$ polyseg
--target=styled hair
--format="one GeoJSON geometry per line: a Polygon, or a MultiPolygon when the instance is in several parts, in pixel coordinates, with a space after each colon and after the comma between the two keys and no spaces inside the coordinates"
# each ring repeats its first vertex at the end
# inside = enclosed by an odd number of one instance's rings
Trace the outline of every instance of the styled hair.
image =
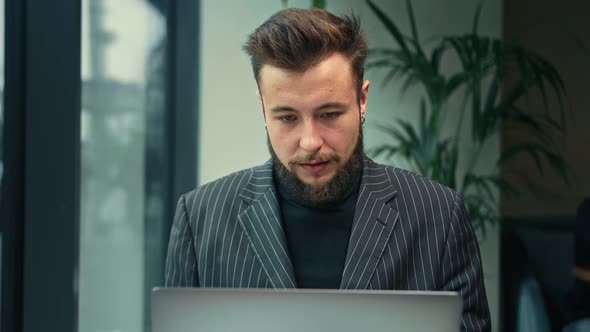
{"type": "Polygon", "coordinates": [[[256,82],[260,85],[260,71],[263,65],[267,65],[296,72],[303,72],[318,64],[334,53],[340,53],[344,55],[350,60],[353,79],[357,89],[357,98],[360,98],[364,72],[364,64],[367,54],[367,42],[358,19],[354,16],[347,16],[339,17],[320,9],[298,9],[292,8],[277,12],[250,34],[246,43],[244,49],[250,57],[256,82]]]}

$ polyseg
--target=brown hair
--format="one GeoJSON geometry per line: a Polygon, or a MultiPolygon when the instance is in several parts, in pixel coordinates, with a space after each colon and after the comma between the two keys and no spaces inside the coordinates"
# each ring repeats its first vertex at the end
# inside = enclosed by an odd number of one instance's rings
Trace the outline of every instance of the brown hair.
{"type": "Polygon", "coordinates": [[[367,53],[367,43],[357,18],[353,16],[338,17],[326,11],[318,9],[286,9],[276,13],[260,26],[249,36],[244,48],[250,57],[255,78],[259,85],[259,73],[262,65],[269,65],[283,69],[303,72],[319,63],[332,54],[338,52],[348,57],[351,63],[352,75],[357,87],[357,98],[360,98],[364,72],[364,64],[367,53]]]}

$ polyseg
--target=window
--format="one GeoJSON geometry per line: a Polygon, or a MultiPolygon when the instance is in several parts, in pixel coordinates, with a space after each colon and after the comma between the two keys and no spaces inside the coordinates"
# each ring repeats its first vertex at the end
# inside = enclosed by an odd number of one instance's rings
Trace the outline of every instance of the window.
{"type": "MultiPolygon", "coordinates": [[[[5,37],[4,28],[4,0],[0,0],[0,182],[1,184],[3,173],[3,134],[3,105],[4,77],[4,35],[5,37]]],[[[1,233],[0,235],[0,251],[1,249],[1,233]]],[[[0,260],[1,258],[1,251],[0,253],[0,260]]]]}
{"type": "MultiPolygon", "coordinates": [[[[38,2],[7,1],[3,20],[6,36],[5,76],[0,75],[0,88],[4,98],[0,114],[5,130],[0,135],[6,143],[2,152],[3,178],[0,206],[2,308],[1,331],[36,331],[51,326],[53,330],[99,332],[116,331],[135,332],[150,331],[150,294],[152,287],[163,284],[165,250],[178,196],[196,185],[196,114],[198,22],[198,2],[182,2],[163,0],[66,0],[57,2],[38,2]]],[[[0,29],[0,42],[5,35],[0,29]]]]}
{"type": "Polygon", "coordinates": [[[158,135],[164,130],[162,118],[165,110],[166,18],[162,9],[147,1],[136,0],[120,1],[114,0],[104,1],[82,0],[82,57],[81,78],[82,82],[81,139],[81,170],[79,280],[79,332],[113,331],[140,332],[148,325],[149,291],[153,279],[157,284],[158,276],[149,274],[158,272],[159,262],[153,262],[157,266],[154,270],[146,266],[146,253],[151,245],[161,247],[161,243],[154,243],[147,235],[146,221],[155,215],[160,224],[165,223],[162,207],[163,193],[150,190],[148,162],[156,158],[163,146],[150,147],[152,135],[157,143],[164,138],[158,135]]]}
{"type": "MultiPolygon", "coordinates": [[[[3,135],[3,109],[4,73],[4,21],[4,0],[0,0],[0,184],[2,183],[3,171],[3,146],[4,142],[3,135]]],[[[3,263],[2,262],[2,232],[0,232],[0,285],[2,284],[1,280],[3,263]]],[[[1,288],[0,289],[0,299],[2,299],[1,288]]],[[[0,189],[0,200],[2,199],[0,189]]],[[[1,323],[1,316],[0,321],[1,323]]]]}

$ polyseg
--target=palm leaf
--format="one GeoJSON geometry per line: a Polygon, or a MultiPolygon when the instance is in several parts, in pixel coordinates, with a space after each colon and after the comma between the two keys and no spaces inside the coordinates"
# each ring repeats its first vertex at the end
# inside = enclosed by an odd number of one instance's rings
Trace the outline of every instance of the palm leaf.
{"type": "Polygon", "coordinates": [[[536,143],[517,143],[505,150],[501,155],[498,162],[502,163],[522,153],[530,156],[534,161],[541,176],[545,175],[542,163],[542,158],[546,159],[553,170],[561,176],[565,183],[569,185],[571,183],[572,173],[571,171],[559,153],[549,150],[543,145],[536,143]]]}
{"type": "Polygon", "coordinates": [[[383,67],[386,67],[395,66],[394,62],[392,62],[392,60],[388,58],[384,58],[386,59],[372,60],[374,61],[368,61],[366,65],[367,69],[383,67]]]}
{"type": "Polygon", "coordinates": [[[398,66],[393,66],[388,72],[384,79],[382,81],[381,86],[384,87],[397,76],[398,76],[398,74],[402,73],[402,69],[398,66]]]}
{"type": "Polygon", "coordinates": [[[412,124],[407,121],[400,119],[398,119],[398,123],[399,125],[404,131],[407,136],[410,140],[412,142],[418,145],[419,140],[418,135],[412,124]]]}
{"type": "Polygon", "coordinates": [[[402,49],[404,53],[405,53],[409,56],[409,50],[406,44],[405,39],[403,35],[400,31],[396,24],[377,6],[370,0],[366,0],[369,7],[385,27],[387,31],[391,34],[397,43],[402,49]]]}
{"type": "Polygon", "coordinates": [[[404,135],[400,130],[393,126],[389,125],[376,124],[377,128],[381,130],[385,133],[391,136],[396,140],[400,142],[400,144],[413,144],[412,140],[411,138],[404,135]]]}
{"type": "Polygon", "coordinates": [[[458,72],[460,73],[453,74],[448,80],[446,86],[445,97],[452,95],[455,90],[466,82],[468,78],[467,74],[463,72],[458,72]]]}
{"type": "Polygon", "coordinates": [[[479,25],[479,21],[483,4],[480,2],[479,2],[476,9],[473,21],[472,28],[472,34],[477,34],[477,29],[479,25]]]}
{"type": "Polygon", "coordinates": [[[391,158],[399,152],[400,152],[400,148],[396,146],[388,145],[381,145],[379,146],[367,149],[367,153],[372,156],[379,157],[379,156],[383,156],[388,159],[391,158]]]}
{"type": "Polygon", "coordinates": [[[524,128],[530,128],[545,145],[552,148],[556,148],[555,142],[550,132],[562,132],[562,127],[548,115],[544,114],[530,114],[523,110],[515,106],[513,106],[502,115],[505,127],[509,129],[509,124],[514,123],[518,125],[518,129],[520,132],[524,128]]]}
{"type": "Polygon", "coordinates": [[[325,9],[326,5],[326,0],[312,0],[312,7],[316,8],[325,9]]]}
{"type": "Polygon", "coordinates": [[[439,71],[441,60],[447,48],[444,44],[445,43],[440,44],[434,48],[431,54],[430,66],[431,66],[433,72],[439,72],[439,71]]]}
{"type": "Polygon", "coordinates": [[[529,155],[533,159],[540,174],[543,176],[544,172],[541,160],[540,151],[543,147],[537,144],[525,143],[519,143],[511,146],[501,153],[498,163],[502,163],[522,153],[529,155]]]}
{"type": "Polygon", "coordinates": [[[408,15],[410,19],[410,24],[412,33],[412,37],[410,41],[414,46],[414,47],[420,58],[425,58],[425,53],[424,53],[420,44],[420,40],[418,35],[418,31],[416,25],[416,21],[413,8],[412,5],[412,0],[406,0],[406,5],[408,13],[408,15]]]}

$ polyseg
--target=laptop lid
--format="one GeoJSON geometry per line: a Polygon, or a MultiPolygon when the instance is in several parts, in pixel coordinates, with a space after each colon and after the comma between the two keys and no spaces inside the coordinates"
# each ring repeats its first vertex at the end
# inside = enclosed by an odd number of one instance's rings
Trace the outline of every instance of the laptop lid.
{"type": "Polygon", "coordinates": [[[463,302],[457,292],[380,291],[286,289],[233,289],[211,288],[155,288],[152,293],[152,332],[224,332],[228,331],[249,332],[302,332],[329,331],[348,332],[419,331],[424,332],[433,331],[440,332],[460,330],[460,316],[463,302]]]}

